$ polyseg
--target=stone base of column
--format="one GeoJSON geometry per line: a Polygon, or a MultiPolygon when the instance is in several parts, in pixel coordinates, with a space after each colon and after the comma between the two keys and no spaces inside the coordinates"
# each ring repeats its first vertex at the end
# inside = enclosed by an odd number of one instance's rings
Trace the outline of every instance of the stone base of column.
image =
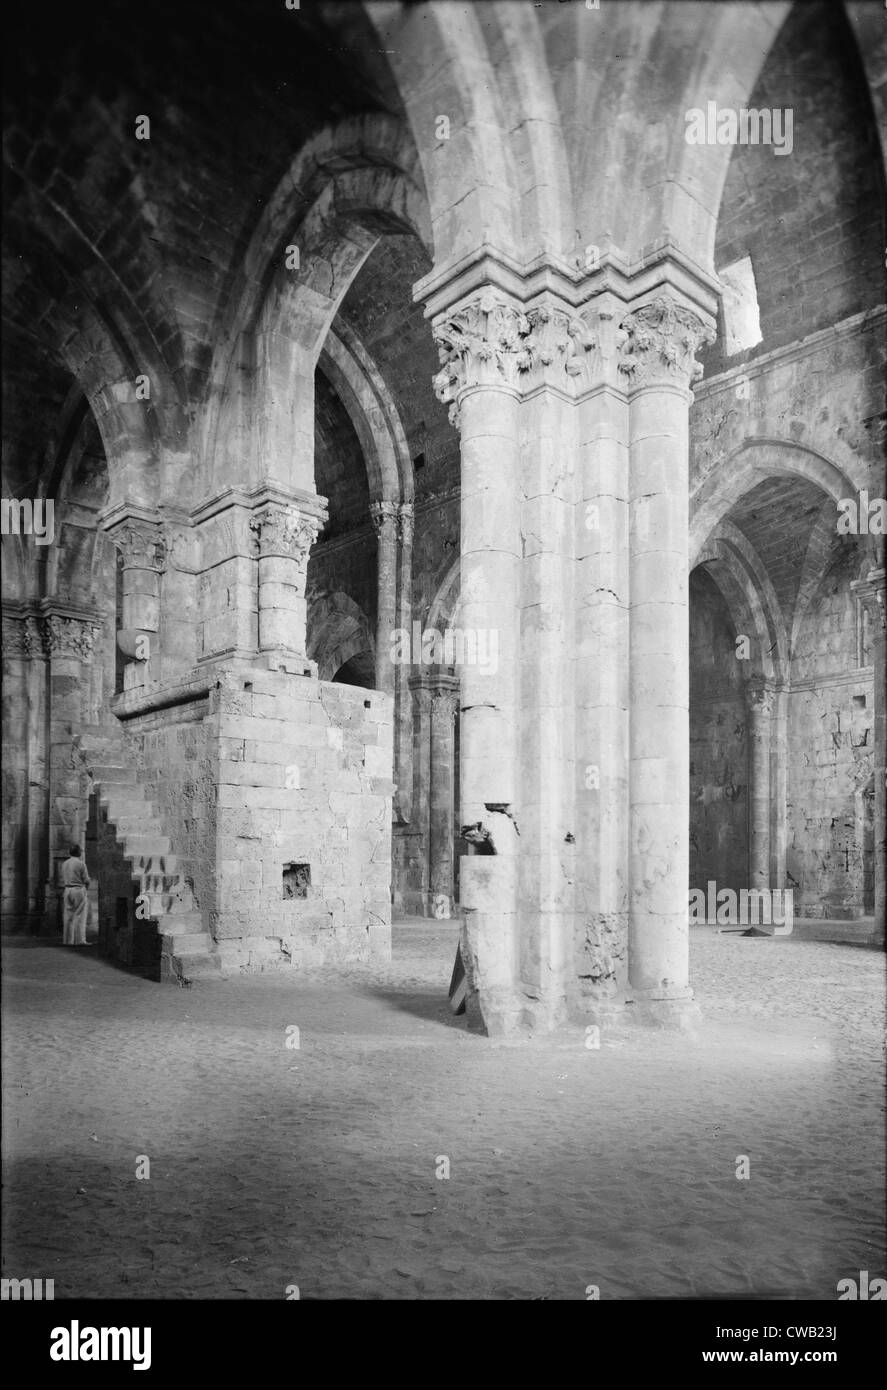
{"type": "Polygon", "coordinates": [[[279,671],[312,679],[318,679],[318,664],[306,656],[287,650],[266,651],[257,653],[239,649],[199,659],[197,668],[202,674],[211,669],[221,668],[234,671],[247,670],[279,671]]]}
{"type": "Polygon", "coordinates": [[[496,856],[466,856],[462,863],[462,899],[463,913],[460,946],[467,981],[466,1016],[469,1029],[494,1037],[511,1036],[525,1026],[522,1020],[522,1000],[516,986],[515,944],[517,939],[517,913],[501,909],[503,904],[513,903],[516,872],[515,860],[496,856]]]}
{"type": "Polygon", "coordinates": [[[676,988],[666,990],[629,990],[625,997],[624,1019],[626,1023],[681,1031],[691,1031],[702,1021],[702,1013],[690,987],[676,988]]]}
{"type": "Polygon", "coordinates": [[[46,925],[46,913],[44,909],[21,911],[2,911],[2,929],[4,935],[21,935],[38,936],[47,934],[46,925]]]}
{"type": "Polygon", "coordinates": [[[44,936],[62,935],[63,927],[62,890],[54,881],[46,884],[44,902],[44,910],[37,929],[37,934],[44,936]]]}

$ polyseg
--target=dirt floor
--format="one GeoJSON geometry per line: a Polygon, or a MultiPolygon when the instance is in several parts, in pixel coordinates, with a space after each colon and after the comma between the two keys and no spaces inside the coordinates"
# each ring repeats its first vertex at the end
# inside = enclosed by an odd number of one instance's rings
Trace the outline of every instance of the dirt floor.
{"type": "Polygon", "coordinates": [[[884,1272],[884,957],[865,948],[789,938],[751,939],[694,929],[691,967],[704,1018],[695,1035],[607,1029],[595,1051],[580,1032],[529,1042],[495,1043],[467,1033],[445,1002],[457,937],[452,924],[434,923],[396,927],[394,963],[383,968],[243,978],[182,991],[112,967],[96,953],[33,940],[6,941],[4,1059],[4,1276],[55,1278],[55,1297],[280,1298],[297,1284],[302,1298],[584,1299],[593,1284],[604,1298],[748,1296],[834,1300],[839,1278],[884,1272]],[[139,1155],[150,1159],[150,1178],[136,1178],[139,1155]],[[736,1177],[740,1155],[750,1159],[749,1179],[736,1177]]]}

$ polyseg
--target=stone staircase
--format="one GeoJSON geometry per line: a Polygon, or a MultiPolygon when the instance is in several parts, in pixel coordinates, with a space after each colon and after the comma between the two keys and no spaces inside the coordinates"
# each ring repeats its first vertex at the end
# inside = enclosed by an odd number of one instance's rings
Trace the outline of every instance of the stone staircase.
{"type": "Polygon", "coordinates": [[[196,979],[221,978],[220,961],[211,937],[204,929],[202,915],[194,899],[190,885],[181,872],[153,802],[147,798],[132,765],[132,755],[120,731],[101,725],[85,726],[73,741],[94,783],[99,804],[113,827],[150,920],[154,921],[161,941],[161,979],[189,988],[196,979]]]}

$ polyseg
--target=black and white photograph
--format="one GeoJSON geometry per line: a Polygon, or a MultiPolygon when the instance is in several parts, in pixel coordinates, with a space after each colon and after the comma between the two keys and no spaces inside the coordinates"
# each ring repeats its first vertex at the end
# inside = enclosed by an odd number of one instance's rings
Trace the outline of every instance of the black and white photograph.
{"type": "Polygon", "coordinates": [[[595,1303],[575,1326],[638,1372],[664,1326],[681,1365],[830,1363],[840,1373],[876,1314],[843,1305],[885,1301],[885,480],[887,4],[869,0],[11,0],[4,16],[2,278],[2,1291],[5,1325],[27,1373],[168,1372],[173,1318],[262,1319],[270,1337],[310,1335],[326,1303],[528,1303],[541,1332],[557,1302],[595,1303]]]}

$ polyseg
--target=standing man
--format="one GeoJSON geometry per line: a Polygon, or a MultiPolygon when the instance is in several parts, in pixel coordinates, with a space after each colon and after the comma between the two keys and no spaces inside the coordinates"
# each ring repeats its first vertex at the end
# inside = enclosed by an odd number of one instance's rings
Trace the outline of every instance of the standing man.
{"type": "Polygon", "coordinates": [[[70,857],[65,860],[61,868],[61,879],[63,890],[63,945],[84,946],[89,944],[86,940],[86,928],[88,909],[88,888],[90,880],[87,868],[81,856],[80,845],[71,845],[70,850],[70,857]]]}

